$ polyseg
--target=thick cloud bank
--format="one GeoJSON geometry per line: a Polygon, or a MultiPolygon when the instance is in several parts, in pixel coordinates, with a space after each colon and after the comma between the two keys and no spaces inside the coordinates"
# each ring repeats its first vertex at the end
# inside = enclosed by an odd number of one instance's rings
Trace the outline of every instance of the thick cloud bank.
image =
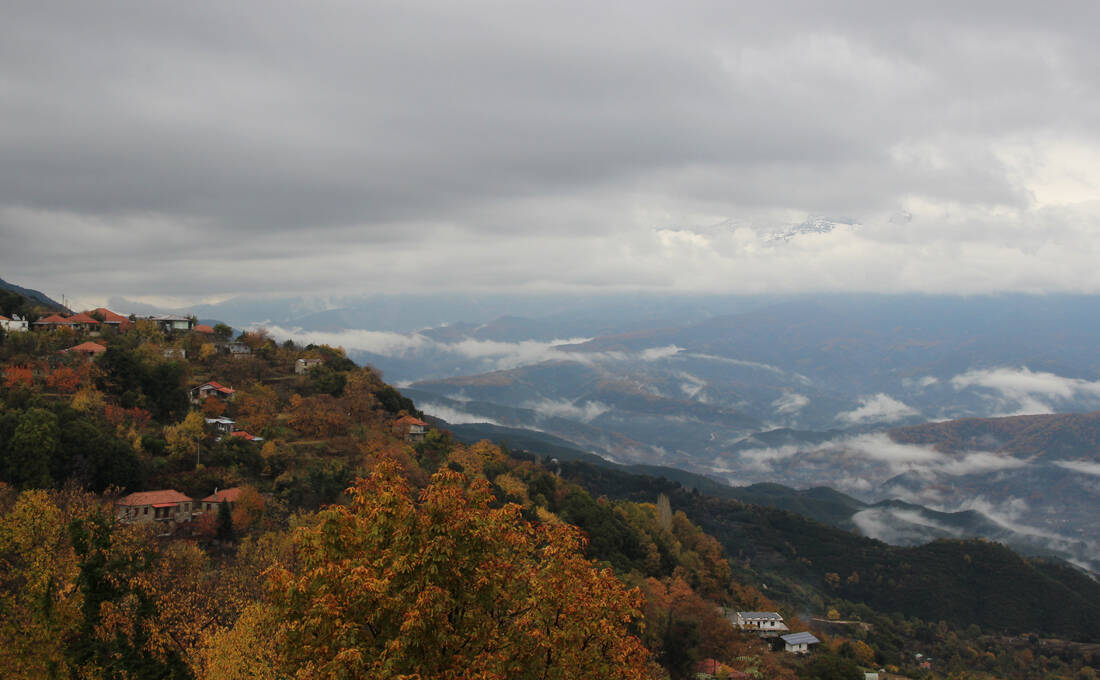
{"type": "Polygon", "coordinates": [[[232,293],[326,293],[386,291],[660,289],[754,292],[844,290],[965,292],[1099,290],[1100,170],[1097,4],[1074,1],[1040,13],[1029,3],[738,2],[626,3],[363,2],[211,3],[54,3],[8,3],[0,26],[0,264],[7,279],[94,301],[113,295],[205,298],[232,293]]]}

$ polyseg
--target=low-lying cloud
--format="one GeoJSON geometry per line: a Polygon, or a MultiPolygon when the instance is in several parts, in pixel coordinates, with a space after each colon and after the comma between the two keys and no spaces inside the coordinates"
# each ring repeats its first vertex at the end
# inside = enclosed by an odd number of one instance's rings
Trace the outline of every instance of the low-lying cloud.
{"type": "Polygon", "coordinates": [[[543,399],[538,401],[530,401],[519,404],[523,408],[529,409],[544,417],[554,417],[580,421],[587,423],[611,410],[610,406],[597,401],[590,401],[579,403],[564,399],[560,400],[543,399]]]}
{"type": "Polygon", "coordinates": [[[852,466],[864,464],[858,474],[879,481],[904,473],[914,473],[931,479],[940,475],[959,476],[1026,467],[1027,462],[1007,454],[979,451],[945,454],[932,447],[896,442],[884,433],[872,433],[850,437],[845,437],[813,445],[790,445],[747,449],[736,452],[740,463],[747,469],[762,472],[772,472],[774,464],[795,459],[804,467],[820,469],[823,474],[838,473],[837,480],[851,476],[852,466]]]}
{"type": "Polygon", "coordinates": [[[654,362],[676,356],[683,349],[672,345],[647,348],[637,352],[589,352],[563,351],[560,347],[588,342],[592,338],[563,338],[546,341],[526,340],[511,342],[466,338],[451,342],[440,342],[420,333],[401,333],[360,329],[348,329],[337,331],[316,331],[267,325],[267,330],[278,339],[289,338],[304,344],[326,344],[388,357],[408,359],[449,357],[471,362],[470,372],[505,370],[554,360],[593,364],[628,360],[654,362]]]}
{"type": "Polygon", "coordinates": [[[1096,476],[1100,476],[1100,463],[1083,461],[1053,461],[1054,465],[1080,473],[1096,476]]]}
{"type": "Polygon", "coordinates": [[[802,394],[790,392],[792,393],[786,393],[772,402],[771,404],[777,415],[791,415],[797,413],[809,405],[810,399],[802,394]]]}
{"type": "Polygon", "coordinates": [[[844,422],[857,425],[894,422],[912,416],[920,415],[919,411],[895,399],[884,393],[879,393],[869,397],[863,398],[859,407],[851,411],[839,413],[837,418],[844,422]]]}
{"type": "Polygon", "coordinates": [[[450,406],[431,402],[418,403],[420,410],[427,414],[443,420],[450,424],[456,425],[465,424],[479,424],[502,425],[501,423],[490,418],[461,411],[450,406]]]}
{"type": "Polygon", "coordinates": [[[1017,368],[1004,367],[970,371],[954,376],[950,381],[955,390],[977,389],[983,391],[987,397],[994,401],[1001,415],[1021,415],[1051,413],[1057,404],[1079,399],[1100,400],[1100,381],[1089,381],[1077,378],[1070,378],[1047,372],[1033,372],[1025,366],[1017,368]]]}
{"type": "Polygon", "coordinates": [[[961,536],[963,532],[958,528],[935,521],[917,510],[886,507],[876,507],[863,510],[854,514],[851,519],[863,535],[895,545],[907,545],[925,542],[936,536],[961,536]]]}

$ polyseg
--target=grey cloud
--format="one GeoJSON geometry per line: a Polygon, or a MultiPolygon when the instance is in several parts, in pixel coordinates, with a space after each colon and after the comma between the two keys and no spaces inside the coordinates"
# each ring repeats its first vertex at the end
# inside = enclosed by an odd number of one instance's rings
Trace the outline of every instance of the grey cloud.
{"type": "Polygon", "coordinates": [[[1074,162],[1088,169],[1100,155],[1095,120],[1100,104],[1092,67],[1100,53],[1089,29],[1097,11],[1090,3],[1070,3],[1037,16],[1032,7],[1001,3],[975,8],[933,3],[902,8],[866,2],[816,3],[557,4],[540,7],[502,3],[142,3],[13,3],[0,26],[0,261],[7,277],[47,289],[84,287],[94,294],[194,294],[416,288],[664,287],[687,290],[1100,290],[1095,270],[1096,211],[1080,202],[1097,195],[1095,171],[1075,180],[1074,162]],[[758,237],[815,215],[850,215],[862,228],[763,253],[758,237]],[[654,233],[670,227],[704,235],[707,241],[664,243],[654,233]],[[707,230],[734,217],[748,230],[707,230]],[[51,255],[50,273],[34,264],[51,255]]]}

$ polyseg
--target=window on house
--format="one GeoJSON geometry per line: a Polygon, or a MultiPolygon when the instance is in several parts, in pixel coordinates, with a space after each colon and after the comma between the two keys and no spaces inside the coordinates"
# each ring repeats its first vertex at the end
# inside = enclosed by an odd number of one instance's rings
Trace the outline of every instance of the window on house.
{"type": "Polygon", "coordinates": [[[148,513],[149,508],[148,507],[144,507],[143,510],[143,514],[147,515],[148,513]]]}

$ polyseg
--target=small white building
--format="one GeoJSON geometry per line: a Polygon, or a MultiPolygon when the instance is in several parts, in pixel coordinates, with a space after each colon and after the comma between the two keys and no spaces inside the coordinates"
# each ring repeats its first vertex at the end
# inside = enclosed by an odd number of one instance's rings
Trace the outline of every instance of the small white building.
{"type": "Polygon", "coordinates": [[[0,328],[8,332],[23,332],[29,330],[27,321],[17,316],[9,318],[0,314],[0,328]]]}
{"type": "Polygon", "coordinates": [[[737,611],[731,618],[731,622],[740,629],[758,632],[761,637],[774,637],[789,630],[785,624],[781,615],[776,612],[737,611]]]}
{"type": "Polygon", "coordinates": [[[784,644],[784,650],[789,653],[800,654],[808,654],[810,645],[817,644],[821,641],[808,632],[800,632],[781,636],[780,638],[784,644]]]}

